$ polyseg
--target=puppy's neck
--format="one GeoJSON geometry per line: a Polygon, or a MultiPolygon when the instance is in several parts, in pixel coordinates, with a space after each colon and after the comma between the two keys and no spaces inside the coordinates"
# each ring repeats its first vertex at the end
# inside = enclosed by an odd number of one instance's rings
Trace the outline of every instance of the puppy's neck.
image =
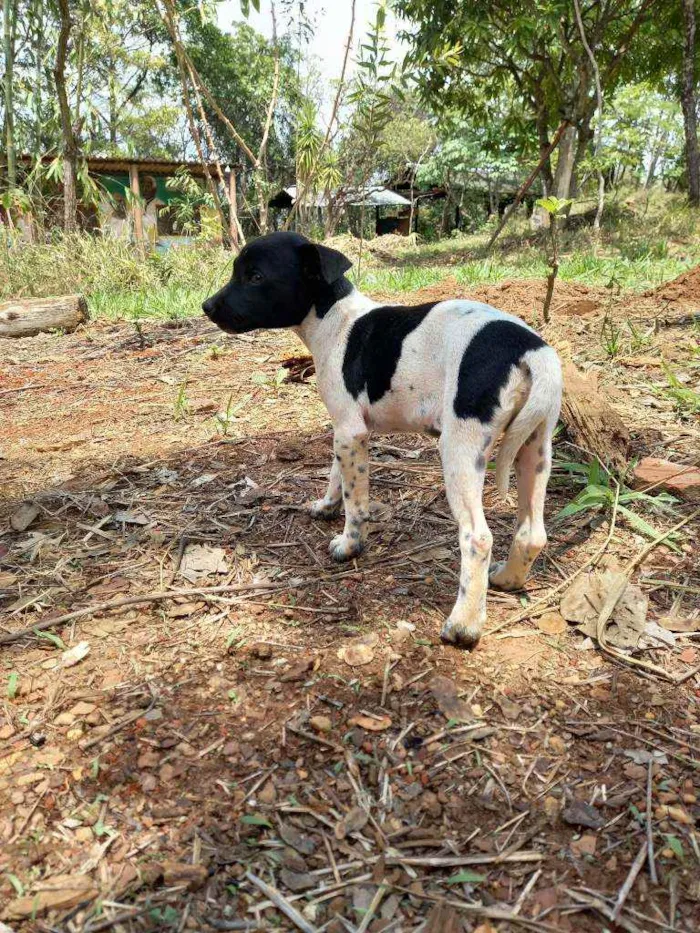
{"type": "Polygon", "coordinates": [[[357,317],[376,306],[375,302],[356,289],[348,279],[344,278],[328,287],[335,290],[335,300],[328,302],[328,296],[324,296],[317,306],[312,307],[300,326],[293,328],[309,349],[315,359],[321,358],[329,353],[332,348],[340,345],[343,337],[357,317]]]}

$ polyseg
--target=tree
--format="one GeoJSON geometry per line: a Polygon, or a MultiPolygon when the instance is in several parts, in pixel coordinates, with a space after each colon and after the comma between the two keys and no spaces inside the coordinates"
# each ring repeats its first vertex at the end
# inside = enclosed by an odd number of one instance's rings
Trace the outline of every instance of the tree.
{"type": "Polygon", "coordinates": [[[695,0],[682,0],[684,28],[683,63],[682,67],[681,98],[684,120],[689,203],[695,207],[700,206],[700,151],[698,143],[695,60],[696,52],[696,29],[695,0]]]}
{"type": "MultiPolygon", "coordinates": [[[[536,138],[542,153],[548,148],[551,131],[565,118],[572,124],[564,133],[559,146],[555,172],[548,166],[543,175],[546,189],[563,199],[576,189],[576,167],[591,140],[591,122],[596,106],[593,69],[570,0],[528,0],[516,8],[505,0],[394,0],[395,9],[410,25],[401,36],[410,46],[408,62],[425,99],[434,107],[476,115],[483,112],[483,102],[507,94],[528,116],[530,135],[536,138]]],[[[657,0],[623,0],[617,3],[589,3],[582,12],[584,29],[592,55],[598,63],[602,95],[611,95],[620,79],[631,48],[643,41],[645,30],[651,28],[652,10],[657,0]]]]}
{"type": "Polygon", "coordinates": [[[64,232],[71,233],[77,229],[77,163],[79,146],[67,93],[66,62],[68,54],[68,47],[73,24],[68,0],[58,0],[60,26],[54,71],[55,82],[59,105],[62,136],[63,170],[64,232]]]}
{"type": "Polygon", "coordinates": [[[5,62],[4,77],[5,119],[7,170],[8,186],[11,191],[16,185],[16,154],[14,124],[14,69],[15,47],[16,15],[17,9],[16,0],[4,0],[3,7],[3,49],[5,62]]]}

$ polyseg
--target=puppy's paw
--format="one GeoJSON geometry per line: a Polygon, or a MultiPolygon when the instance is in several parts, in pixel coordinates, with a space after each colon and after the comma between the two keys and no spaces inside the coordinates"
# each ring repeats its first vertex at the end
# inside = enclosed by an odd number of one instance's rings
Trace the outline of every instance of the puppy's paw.
{"type": "Polygon", "coordinates": [[[332,520],[340,513],[340,499],[335,503],[329,501],[325,499],[320,499],[311,503],[309,507],[309,513],[312,518],[323,520],[332,520]]]}
{"type": "Polygon", "coordinates": [[[343,562],[348,561],[360,555],[364,548],[364,542],[360,536],[355,538],[344,533],[334,537],[330,543],[329,548],[330,556],[337,562],[343,562]]]}
{"type": "Polygon", "coordinates": [[[520,580],[516,580],[506,573],[507,562],[503,561],[491,563],[489,570],[489,584],[492,588],[504,591],[513,591],[522,589],[523,584],[520,580]]]}
{"type": "Polygon", "coordinates": [[[482,626],[479,622],[475,624],[466,622],[462,619],[453,619],[452,615],[445,621],[440,634],[441,640],[446,643],[462,649],[473,650],[476,646],[481,638],[482,626]]]}

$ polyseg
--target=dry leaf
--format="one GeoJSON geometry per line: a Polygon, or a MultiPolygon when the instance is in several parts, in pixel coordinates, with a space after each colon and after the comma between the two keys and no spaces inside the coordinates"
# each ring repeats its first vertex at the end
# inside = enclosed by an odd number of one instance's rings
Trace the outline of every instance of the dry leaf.
{"type": "Polygon", "coordinates": [[[459,698],[458,688],[454,681],[442,675],[438,675],[430,682],[429,687],[443,715],[449,720],[456,720],[462,722],[472,722],[474,717],[468,704],[459,698]]]}
{"type": "MultiPolygon", "coordinates": [[[[624,579],[624,575],[616,570],[609,569],[585,574],[576,579],[565,593],[560,604],[560,612],[564,619],[578,624],[580,632],[595,639],[597,619],[604,604],[612,590],[619,587],[624,579]]],[[[605,629],[606,640],[613,646],[622,649],[633,649],[638,647],[640,638],[643,633],[648,605],[648,598],[638,586],[627,584],[605,629]]]]}
{"type": "Polygon", "coordinates": [[[693,619],[685,617],[679,617],[672,615],[667,615],[658,619],[658,624],[667,631],[677,633],[691,633],[700,632],[700,618],[693,619]]]}
{"type": "Polygon", "coordinates": [[[368,731],[381,732],[391,727],[392,721],[389,716],[373,717],[361,715],[357,715],[349,719],[349,726],[357,726],[368,731]]]}
{"type": "Polygon", "coordinates": [[[546,613],[539,617],[537,623],[539,630],[545,634],[552,635],[560,634],[566,631],[568,626],[562,615],[556,611],[552,611],[546,613]]]}
{"type": "Polygon", "coordinates": [[[180,569],[180,574],[193,582],[200,577],[215,574],[225,574],[229,569],[224,550],[219,547],[213,547],[206,545],[192,544],[187,546],[184,552],[180,569]]]}
{"type": "Polygon", "coordinates": [[[93,880],[88,875],[56,875],[39,883],[31,895],[19,898],[11,902],[7,908],[7,915],[12,918],[33,917],[55,908],[67,909],[75,906],[83,901],[87,901],[97,896],[98,892],[93,880]]]}
{"type": "Polygon", "coordinates": [[[86,657],[90,651],[90,645],[87,641],[82,641],[71,648],[63,652],[61,658],[61,665],[64,667],[70,667],[76,665],[86,657]]]}
{"type": "Polygon", "coordinates": [[[337,655],[339,660],[343,661],[350,666],[361,666],[370,663],[374,658],[374,648],[379,644],[379,636],[375,633],[371,633],[353,640],[341,646],[338,650],[337,655]]]}
{"type": "Polygon", "coordinates": [[[339,840],[345,839],[347,835],[361,831],[367,825],[369,818],[368,814],[362,807],[355,807],[349,811],[341,821],[335,826],[335,837],[339,840]]]}
{"type": "Polygon", "coordinates": [[[506,719],[514,721],[518,719],[522,710],[519,705],[508,698],[504,696],[495,696],[495,701],[498,705],[502,713],[506,719]]]}

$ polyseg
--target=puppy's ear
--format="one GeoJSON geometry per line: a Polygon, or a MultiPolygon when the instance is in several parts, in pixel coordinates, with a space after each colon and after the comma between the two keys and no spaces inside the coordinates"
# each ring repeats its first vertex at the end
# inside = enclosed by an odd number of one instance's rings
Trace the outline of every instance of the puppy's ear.
{"type": "Polygon", "coordinates": [[[332,248],[311,243],[301,245],[303,269],[310,278],[320,278],[329,285],[341,278],[352,266],[352,262],[340,252],[332,248]]]}

